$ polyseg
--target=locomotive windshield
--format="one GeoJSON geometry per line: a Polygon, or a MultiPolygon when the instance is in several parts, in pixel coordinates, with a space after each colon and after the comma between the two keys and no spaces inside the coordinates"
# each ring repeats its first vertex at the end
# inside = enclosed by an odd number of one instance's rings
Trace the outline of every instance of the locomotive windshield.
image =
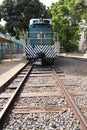
{"type": "Polygon", "coordinates": [[[40,25],[41,24],[47,24],[45,25],[49,24],[47,25],[52,25],[52,23],[51,19],[45,19],[39,18],[41,19],[31,19],[30,22],[30,26],[36,24],[40,25]]]}

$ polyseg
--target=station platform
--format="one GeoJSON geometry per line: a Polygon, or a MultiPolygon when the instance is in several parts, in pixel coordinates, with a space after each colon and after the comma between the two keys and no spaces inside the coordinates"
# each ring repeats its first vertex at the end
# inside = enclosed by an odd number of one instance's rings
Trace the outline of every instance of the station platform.
{"type": "Polygon", "coordinates": [[[6,84],[7,81],[11,78],[20,70],[21,70],[22,67],[25,66],[25,65],[28,61],[25,59],[15,59],[11,60],[9,59],[5,59],[7,60],[2,60],[2,63],[0,65],[0,88],[5,84],[6,84]]]}
{"type": "Polygon", "coordinates": [[[60,53],[56,56],[63,57],[64,57],[76,59],[87,61],[87,54],[74,53],[60,53]]]}

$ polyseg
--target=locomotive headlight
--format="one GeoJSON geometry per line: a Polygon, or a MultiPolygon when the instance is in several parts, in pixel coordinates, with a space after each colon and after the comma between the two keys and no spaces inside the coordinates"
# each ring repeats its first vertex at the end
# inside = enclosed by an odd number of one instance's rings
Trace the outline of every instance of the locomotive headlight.
{"type": "Polygon", "coordinates": [[[44,39],[46,39],[46,34],[44,34],[44,39]]]}
{"type": "Polygon", "coordinates": [[[55,45],[52,45],[51,48],[55,48],[55,45]]]}
{"type": "Polygon", "coordinates": [[[37,34],[37,39],[40,39],[40,34],[37,34]]]}

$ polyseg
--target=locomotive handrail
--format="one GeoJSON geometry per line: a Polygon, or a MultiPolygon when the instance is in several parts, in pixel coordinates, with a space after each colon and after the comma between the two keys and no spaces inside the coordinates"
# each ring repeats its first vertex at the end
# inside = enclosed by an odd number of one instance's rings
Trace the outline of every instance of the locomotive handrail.
{"type": "MultiPolygon", "coordinates": [[[[52,38],[38,38],[39,41],[39,39],[45,39],[43,40],[48,39],[54,39],[52,38]]],[[[27,38],[30,39],[37,39],[37,38],[27,38]]]]}

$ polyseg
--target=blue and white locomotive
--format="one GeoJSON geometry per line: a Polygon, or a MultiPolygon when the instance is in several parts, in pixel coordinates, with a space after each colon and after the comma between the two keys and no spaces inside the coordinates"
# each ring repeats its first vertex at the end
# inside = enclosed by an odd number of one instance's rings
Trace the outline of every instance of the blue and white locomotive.
{"type": "Polygon", "coordinates": [[[52,63],[56,55],[56,52],[57,48],[55,46],[54,41],[55,39],[54,34],[56,33],[53,33],[52,28],[52,20],[50,19],[41,18],[39,19],[32,19],[30,20],[29,29],[29,44],[27,44],[27,47],[25,49],[27,56],[27,57],[29,60],[36,59],[34,60],[40,59],[43,65],[45,63],[49,64],[52,63]]]}

